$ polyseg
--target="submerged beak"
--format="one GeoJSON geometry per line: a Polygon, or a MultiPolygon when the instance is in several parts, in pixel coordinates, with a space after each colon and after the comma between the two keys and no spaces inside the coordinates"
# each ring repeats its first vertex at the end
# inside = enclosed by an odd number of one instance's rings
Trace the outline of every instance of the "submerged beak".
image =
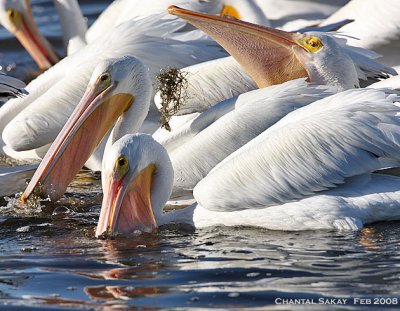
{"type": "Polygon", "coordinates": [[[80,102],[53,143],[43,159],[21,198],[23,202],[31,195],[33,191],[41,197],[48,197],[53,201],[58,200],[64,193],[68,185],[83,166],[108,131],[125,111],[128,110],[133,102],[133,95],[122,93],[112,95],[112,91],[116,85],[112,84],[104,90],[99,90],[97,83],[86,91],[80,102]]]}
{"type": "Polygon", "coordinates": [[[151,232],[157,228],[157,224],[153,212],[151,204],[151,191],[153,174],[155,170],[155,165],[149,165],[133,178],[128,174],[119,179],[116,174],[106,176],[105,184],[103,190],[104,195],[99,219],[96,231],[96,237],[100,236],[104,233],[108,233],[113,234],[117,233],[124,234],[130,234],[137,230],[145,232],[151,232]]]}
{"type": "Polygon", "coordinates": [[[287,32],[267,27],[260,26],[243,21],[200,13],[187,10],[174,6],[169,6],[168,12],[184,19],[210,36],[222,46],[227,52],[233,56],[252,77],[259,87],[265,87],[270,85],[279,84],[296,78],[309,77],[306,67],[299,58],[305,51],[299,42],[303,39],[304,35],[287,32]]]}
{"type": "Polygon", "coordinates": [[[28,12],[28,14],[21,15],[21,23],[15,32],[15,35],[20,42],[36,62],[41,70],[45,70],[49,68],[53,65],[57,63],[59,59],[53,50],[49,42],[40,34],[34,21],[32,16],[28,12]]]}

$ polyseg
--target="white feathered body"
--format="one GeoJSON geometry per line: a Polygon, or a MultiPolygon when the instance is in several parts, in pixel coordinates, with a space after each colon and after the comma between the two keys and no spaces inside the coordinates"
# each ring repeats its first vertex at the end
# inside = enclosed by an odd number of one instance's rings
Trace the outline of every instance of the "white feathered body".
{"type": "Polygon", "coordinates": [[[351,231],[360,229],[366,224],[382,221],[395,220],[400,220],[400,178],[393,176],[375,174],[349,182],[337,188],[318,195],[293,202],[261,209],[249,209],[231,212],[215,212],[196,204],[185,213],[192,214],[193,225],[197,228],[201,228],[220,225],[225,226],[251,226],[264,228],[272,230],[297,231],[308,230],[342,230],[351,231]]]}
{"type": "Polygon", "coordinates": [[[177,192],[182,189],[191,190],[202,179],[222,160],[270,127],[287,114],[297,109],[317,100],[333,94],[336,91],[332,88],[321,86],[308,86],[305,80],[300,79],[287,82],[283,84],[252,91],[222,102],[216,105],[168,134],[154,136],[169,152],[175,173],[174,187],[177,192]]]}
{"type": "Polygon", "coordinates": [[[371,89],[346,91],[315,102],[291,113],[218,164],[194,189],[194,196],[198,203],[205,208],[217,211],[233,211],[251,209],[258,209],[300,200],[346,183],[347,178],[370,173],[381,168],[398,165],[400,157],[399,149],[400,137],[398,114],[400,110],[395,94],[385,95],[383,92],[371,89]]]}

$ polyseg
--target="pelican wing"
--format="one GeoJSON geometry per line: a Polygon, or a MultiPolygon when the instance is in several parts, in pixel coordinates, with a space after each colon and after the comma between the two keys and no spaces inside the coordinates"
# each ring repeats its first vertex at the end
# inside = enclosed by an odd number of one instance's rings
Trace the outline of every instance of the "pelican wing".
{"type": "Polygon", "coordinates": [[[375,174],[369,175],[353,179],[340,187],[336,188],[315,196],[277,206],[273,206],[266,209],[256,209],[231,212],[216,212],[196,206],[193,217],[196,227],[207,227],[215,225],[242,226],[246,224],[266,228],[270,230],[287,230],[291,231],[310,230],[357,230],[362,228],[364,224],[376,222],[400,219],[399,201],[400,197],[400,177],[375,174]]]}
{"type": "Polygon", "coordinates": [[[5,102],[10,99],[15,98],[20,98],[29,93],[25,90],[25,83],[15,78],[0,73],[0,107],[2,107],[4,102],[5,102]]]}
{"type": "Polygon", "coordinates": [[[152,136],[159,142],[170,152],[182,145],[206,128],[221,117],[235,108],[235,104],[241,95],[223,101],[214,106],[202,113],[194,113],[181,116],[171,117],[171,123],[175,125],[177,121],[183,119],[183,122],[179,126],[173,127],[173,131],[168,131],[164,129],[157,130],[152,136]]]}
{"type": "MultiPolygon", "coordinates": [[[[27,85],[26,89],[29,95],[21,97],[8,100],[0,109],[0,133],[2,133],[0,137],[0,147],[4,147],[3,136],[4,136],[3,131],[6,126],[20,113],[27,107],[33,103],[45,92],[49,89],[61,79],[62,79],[67,71],[68,67],[64,67],[65,60],[63,60],[55,66],[51,68],[41,75],[32,81],[27,85]]],[[[13,129],[14,133],[19,131],[19,127],[14,127],[13,129]]],[[[2,154],[1,150],[0,154],[2,154]]]]}
{"type": "Polygon", "coordinates": [[[141,0],[116,0],[108,6],[106,10],[100,15],[87,32],[86,37],[88,43],[93,42],[98,38],[102,36],[111,29],[129,20],[137,20],[156,14],[167,14],[166,11],[169,5],[177,5],[197,11],[213,13],[216,13],[220,11],[220,5],[218,1],[186,0],[152,1],[147,1],[145,6],[141,0]]]}
{"type": "Polygon", "coordinates": [[[400,91],[400,76],[394,76],[387,79],[374,83],[367,87],[372,88],[380,89],[385,88],[394,89],[398,91],[400,91]]]}
{"type": "MultiPolygon", "coordinates": [[[[225,57],[218,59],[209,61],[193,65],[182,69],[181,72],[186,82],[182,87],[181,93],[183,98],[183,104],[175,115],[183,115],[195,112],[201,112],[205,111],[215,104],[221,101],[257,88],[256,84],[253,80],[242,68],[233,57],[225,57]]],[[[159,107],[167,105],[171,110],[174,104],[170,102],[164,103],[161,102],[161,92],[156,93],[155,103],[159,107]]]]}
{"type": "Polygon", "coordinates": [[[283,25],[289,21],[296,19],[317,20],[325,18],[335,12],[346,0],[336,0],[328,2],[323,0],[323,3],[315,1],[301,1],[301,5],[299,2],[291,0],[281,0],[278,2],[274,0],[257,0],[258,5],[262,8],[270,19],[273,27],[278,27],[283,25]]]}
{"type": "Polygon", "coordinates": [[[304,79],[299,79],[263,89],[256,90],[243,94],[236,98],[221,103],[213,107],[208,111],[203,113],[187,126],[193,131],[189,132],[193,138],[174,143],[180,147],[173,149],[170,153],[175,172],[175,189],[192,189],[214,167],[225,158],[278,121],[287,114],[297,109],[317,100],[333,94],[333,89],[325,86],[308,86],[304,79]],[[219,111],[225,112],[217,115],[219,111]]]}
{"type": "MultiPolygon", "coordinates": [[[[336,31],[340,29],[344,26],[348,24],[353,22],[355,20],[349,19],[345,19],[331,24],[327,24],[323,26],[309,26],[302,28],[296,30],[295,32],[309,32],[313,31],[324,32],[329,32],[336,31]]],[[[291,30],[289,28],[288,30],[285,26],[284,30],[289,31],[291,30]]]]}
{"type": "Polygon", "coordinates": [[[399,159],[400,125],[397,115],[400,111],[399,104],[395,101],[399,99],[393,94],[387,95],[381,91],[369,89],[346,91],[315,102],[291,113],[244,146],[229,156],[212,170],[194,189],[194,196],[200,205],[211,210],[230,211],[251,208],[261,208],[298,200],[344,183],[346,178],[367,173],[391,165],[399,159]]]}
{"type": "Polygon", "coordinates": [[[13,119],[4,129],[3,134],[3,138],[6,145],[16,151],[22,151],[39,148],[52,142],[56,137],[84,93],[86,85],[91,73],[90,68],[92,67],[88,64],[86,69],[82,68],[77,76],[73,79],[66,77],[55,83],[49,90],[45,92],[13,119]]]}

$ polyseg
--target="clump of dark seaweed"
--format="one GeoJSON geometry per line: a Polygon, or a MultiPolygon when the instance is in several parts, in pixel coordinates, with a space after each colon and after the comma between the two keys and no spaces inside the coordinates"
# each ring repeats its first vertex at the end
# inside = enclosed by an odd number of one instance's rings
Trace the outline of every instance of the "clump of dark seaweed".
{"type": "Polygon", "coordinates": [[[167,68],[159,73],[156,78],[157,78],[158,84],[156,88],[160,93],[161,104],[162,106],[160,110],[161,114],[160,120],[161,126],[169,131],[171,130],[169,123],[170,118],[179,111],[180,108],[187,99],[187,95],[186,91],[188,86],[188,82],[186,78],[187,73],[182,72],[179,68],[167,68]]]}

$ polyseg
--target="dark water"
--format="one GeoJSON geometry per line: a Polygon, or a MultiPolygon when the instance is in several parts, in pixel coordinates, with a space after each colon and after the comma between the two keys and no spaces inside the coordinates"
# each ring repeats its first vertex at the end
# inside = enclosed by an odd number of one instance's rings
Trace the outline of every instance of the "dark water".
{"type": "MultiPolygon", "coordinates": [[[[386,309],[397,309],[400,302],[400,268],[400,222],[378,223],[358,232],[345,232],[312,231],[298,233],[278,232],[248,228],[215,228],[193,231],[182,228],[163,228],[156,233],[115,240],[95,240],[94,233],[101,203],[100,175],[83,171],[62,200],[55,205],[29,208],[18,207],[15,200],[0,200],[0,310],[82,309],[111,310],[197,309],[204,310],[212,308],[223,310],[244,308],[254,310],[291,310],[295,306],[278,304],[288,299],[299,299],[316,305],[300,305],[295,307],[306,310],[323,310],[342,309],[341,306],[324,305],[334,298],[346,299],[346,309],[382,307],[373,303],[385,303],[386,309]]],[[[2,66],[22,76],[35,65],[6,31],[0,30],[2,66]]],[[[54,9],[50,1],[35,1],[34,11],[40,28],[62,52],[59,27],[54,9]]],[[[92,21],[108,1],[81,1],[85,15],[92,21]]]]}

